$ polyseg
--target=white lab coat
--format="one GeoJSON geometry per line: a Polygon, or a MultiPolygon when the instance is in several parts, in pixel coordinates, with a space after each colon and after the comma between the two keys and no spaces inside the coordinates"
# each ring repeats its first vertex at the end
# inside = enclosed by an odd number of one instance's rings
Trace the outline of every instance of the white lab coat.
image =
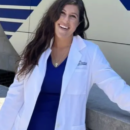
{"type": "MultiPolygon", "coordinates": [[[[55,130],[86,130],[85,125],[86,108],[86,104],[91,86],[95,83],[106,93],[110,100],[118,104],[119,107],[127,111],[130,111],[130,88],[125,82],[118,74],[113,71],[108,62],[101,51],[98,46],[91,42],[83,39],[79,36],[73,36],[73,42],[71,46],[63,76],[61,93],[59,105],[56,119],[55,130]]],[[[10,87],[7,96],[0,112],[0,130],[27,130],[28,125],[32,115],[41,87],[45,74],[47,60],[51,52],[51,46],[42,54],[40,59],[38,65],[36,65],[33,71],[30,76],[27,75],[25,79],[19,81],[15,78],[13,83],[10,87]]],[[[52,45],[53,40],[52,38],[51,43],[52,45]]]]}

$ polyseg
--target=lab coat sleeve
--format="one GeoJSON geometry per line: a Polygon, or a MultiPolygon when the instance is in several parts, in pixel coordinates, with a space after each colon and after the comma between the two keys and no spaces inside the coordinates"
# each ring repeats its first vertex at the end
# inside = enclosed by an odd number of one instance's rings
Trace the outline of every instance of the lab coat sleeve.
{"type": "Polygon", "coordinates": [[[24,93],[23,88],[23,82],[24,84],[23,80],[17,80],[17,75],[16,75],[12,84],[11,84],[7,93],[7,95],[4,102],[2,107],[0,111],[0,130],[12,130],[13,125],[17,115],[23,103],[23,97],[24,93]]]}
{"type": "Polygon", "coordinates": [[[97,47],[93,60],[92,67],[92,84],[97,84],[97,86],[101,89],[102,89],[112,102],[117,103],[117,104],[120,108],[129,112],[130,112],[130,86],[126,84],[126,82],[112,69],[109,63],[106,59],[102,52],[101,51],[99,47],[97,47]]]}

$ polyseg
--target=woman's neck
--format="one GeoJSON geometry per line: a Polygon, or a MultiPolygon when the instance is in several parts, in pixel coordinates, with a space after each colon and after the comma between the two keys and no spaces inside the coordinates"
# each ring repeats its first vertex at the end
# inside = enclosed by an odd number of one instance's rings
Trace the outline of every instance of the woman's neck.
{"type": "Polygon", "coordinates": [[[54,40],[53,47],[59,48],[63,48],[66,47],[71,46],[73,38],[74,37],[71,37],[63,39],[59,38],[56,36],[55,35],[54,40]]]}

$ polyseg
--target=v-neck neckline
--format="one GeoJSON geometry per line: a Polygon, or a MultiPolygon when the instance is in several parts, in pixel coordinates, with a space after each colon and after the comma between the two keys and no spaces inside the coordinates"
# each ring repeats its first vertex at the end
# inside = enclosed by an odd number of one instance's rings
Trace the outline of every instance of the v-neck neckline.
{"type": "Polygon", "coordinates": [[[62,63],[63,65],[65,61],[66,63],[68,56],[56,67],[54,66],[52,60],[52,56],[50,54],[50,58],[51,64],[53,67],[53,68],[58,69],[61,65],[62,67],[62,63]]]}

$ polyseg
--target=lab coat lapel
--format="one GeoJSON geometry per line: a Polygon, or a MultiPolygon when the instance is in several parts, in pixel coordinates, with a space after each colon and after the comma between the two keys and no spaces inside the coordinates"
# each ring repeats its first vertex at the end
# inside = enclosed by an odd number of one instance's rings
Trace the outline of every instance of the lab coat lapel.
{"type": "Polygon", "coordinates": [[[62,83],[61,95],[60,100],[61,101],[66,89],[69,82],[73,74],[73,73],[75,70],[81,58],[82,54],[80,53],[80,49],[81,50],[85,47],[86,47],[84,43],[83,44],[82,40],[80,36],[76,36],[72,38],[74,39],[73,40],[70,50],[67,61],[65,69],[63,76],[62,83]]]}
{"type": "Polygon", "coordinates": [[[41,56],[39,60],[38,65],[35,66],[34,70],[30,76],[28,83],[27,81],[27,86],[29,86],[25,88],[26,90],[27,95],[25,95],[26,99],[25,106],[27,106],[24,110],[23,114],[21,118],[21,124],[19,129],[22,130],[26,129],[28,125],[29,122],[28,122],[30,119],[35,106],[37,98],[38,98],[39,93],[41,89],[42,83],[45,76],[46,68],[47,64],[47,60],[51,52],[51,50],[49,47],[41,56]],[[31,94],[28,94],[29,93],[31,94]]]}
{"type": "Polygon", "coordinates": [[[41,90],[41,86],[44,78],[45,76],[47,65],[47,60],[49,56],[51,53],[51,48],[53,41],[53,40],[52,38],[50,45],[50,47],[42,54],[40,60],[39,58],[39,62],[37,66],[38,70],[38,74],[37,77],[38,75],[37,81],[38,79],[38,83],[41,83],[36,87],[40,87],[36,89],[38,89],[39,92],[41,90]]]}

